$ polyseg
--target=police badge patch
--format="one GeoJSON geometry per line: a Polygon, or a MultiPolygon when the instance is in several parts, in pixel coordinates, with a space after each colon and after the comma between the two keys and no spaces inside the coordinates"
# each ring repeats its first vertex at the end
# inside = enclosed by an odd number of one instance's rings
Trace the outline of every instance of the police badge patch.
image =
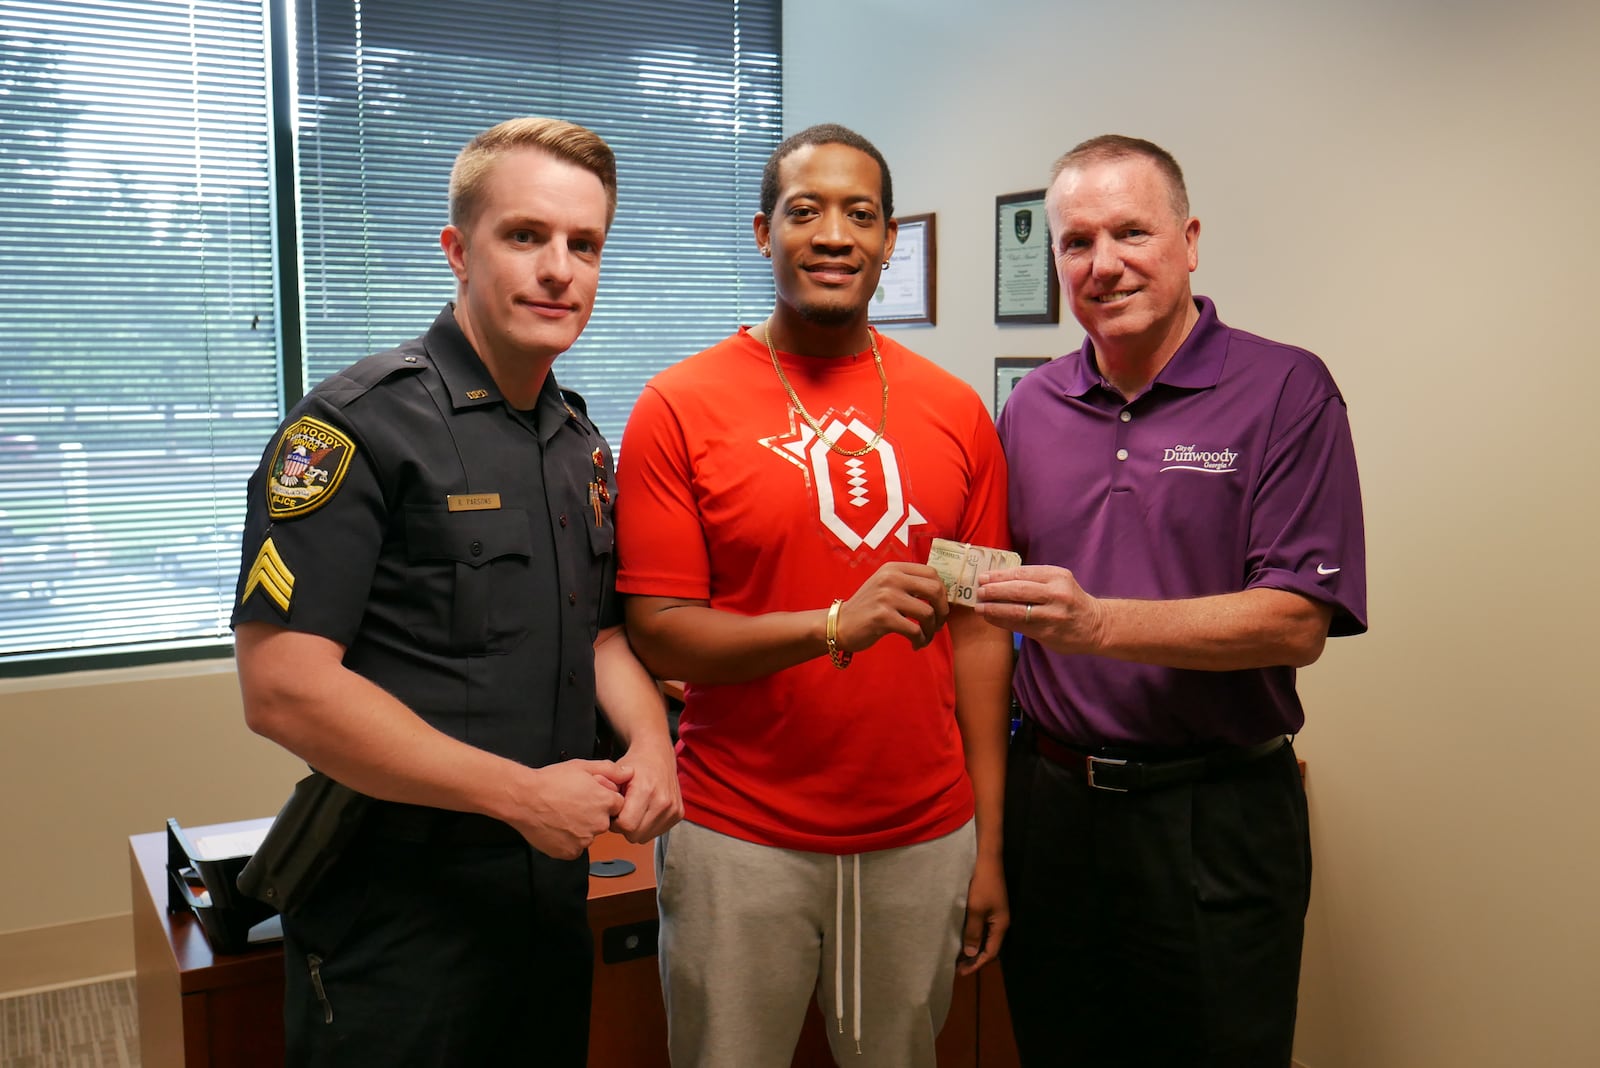
{"type": "Polygon", "coordinates": [[[301,417],[282,432],[270,465],[267,489],[269,517],[274,520],[294,518],[310,513],[332,497],[349,467],[355,453],[354,443],[337,429],[310,417],[301,417]]]}

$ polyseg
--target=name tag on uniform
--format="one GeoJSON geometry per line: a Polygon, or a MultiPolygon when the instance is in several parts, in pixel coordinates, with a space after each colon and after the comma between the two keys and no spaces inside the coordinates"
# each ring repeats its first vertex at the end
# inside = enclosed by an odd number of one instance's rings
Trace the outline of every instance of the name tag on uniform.
{"type": "Polygon", "coordinates": [[[499,493],[484,493],[478,494],[447,495],[447,507],[449,512],[475,511],[482,510],[497,510],[501,508],[501,502],[499,493]]]}

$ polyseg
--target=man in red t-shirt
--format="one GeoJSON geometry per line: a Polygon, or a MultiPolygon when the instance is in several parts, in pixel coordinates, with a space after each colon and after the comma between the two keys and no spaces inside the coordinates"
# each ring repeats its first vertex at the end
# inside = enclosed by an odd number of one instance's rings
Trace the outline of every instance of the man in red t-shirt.
{"type": "Polygon", "coordinates": [[[986,406],[964,382],[869,328],[867,310],[895,242],[890,174],[878,150],[842,126],[818,126],[787,139],[767,163],[754,229],[759,249],[773,259],[777,298],[771,317],[658,375],[639,398],[625,435],[618,473],[619,590],[626,592],[630,639],[656,674],[688,682],[677,756],[687,819],[657,843],[662,973],[675,1066],[787,1065],[814,990],[837,1058],[861,1065],[932,1065],[956,970],[973,972],[995,956],[1008,921],[999,852],[1012,649],[1009,635],[962,606],[949,607],[939,575],[925,563],[934,537],[1007,547],[1005,466],[986,406]]]}

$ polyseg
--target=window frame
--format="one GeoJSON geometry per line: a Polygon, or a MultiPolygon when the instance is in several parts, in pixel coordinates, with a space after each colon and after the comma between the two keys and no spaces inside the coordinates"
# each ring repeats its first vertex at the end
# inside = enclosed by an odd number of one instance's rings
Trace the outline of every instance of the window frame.
{"type": "MultiPolygon", "coordinates": [[[[280,421],[309,388],[303,257],[305,245],[301,224],[306,199],[301,188],[296,89],[295,0],[260,0],[265,48],[262,74],[266,81],[267,200],[272,298],[277,318],[275,365],[280,421]]],[[[73,648],[0,654],[0,679],[147,665],[219,659],[232,656],[231,636],[226,634],[177,638],[150,645],[107,645],[97,648],[73,648]]],[[[782,137],[781,0],[772,0],[771,22],[773,122],[755,153],[762,161],[782,137]]],[[[751,280],[755,300],[771,300],[770,276],[743,272],[738,277],[751,280]]],[[[229,599],[233,588],[230,572],[217,576],[218,605],[229,599]]],[[[118,601],[100,610],[112,620],[126,613],[118,601]]],[[[628,211],[628,190],[624,183],[619,214],[628,211]]],[[[620,444],[620,427],[607,430],[614,447],[620,444]]],[[[410,337],[426,328],[426,320],[410,324],[410,337]]],[[[622,165],[628,150],[613,141],[622,165]]],[[[755,211],[755,196],[749,195],[748,213],[755,211]]],[[[367,353],[350,353],[347,364],[367,353]]],[[[439,252],[440,272],[449,270],[439,252]]],[[[606,285],[602,283],[601,305],[606,301],[606,285]]],[[[211,392],[212,411],[219,394],[211,392]]],[[[690,354],[686,351],[675,354],[673,360],[690,354]]],[[[443,202],[443,188],[434,194],[443,202]]],[[[242,501],[245,487],[237,488],[242,501]]]]}

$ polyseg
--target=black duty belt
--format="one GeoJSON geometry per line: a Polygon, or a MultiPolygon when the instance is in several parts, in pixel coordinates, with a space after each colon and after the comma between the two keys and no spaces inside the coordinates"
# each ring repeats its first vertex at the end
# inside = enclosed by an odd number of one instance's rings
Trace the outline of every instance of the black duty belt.
{"type": "Polygon", "coordinates": [[[1220,747],[1166,759],[1137,759],[1135,751],[1110,749],[1100,751],[1069,745],[1046,734],[1030,720],[1024,720],[1018,732],[1019,741],[1032,746],[1039,755],[1078,776],[1093,788],[1115,792],[1129,792],[1151,790],[1200,780],[1229,768],[1255,761],[1284,747],[1287,736],[1277,735],[1255,745],[1243,747],[1220,747]]]}
{"type": "Polygon", "coordinates": [[[506,823],[481,814],[450,811],[422,806],[389,802],[377,802],[366,815],[363,827],[375,837],[386,840],[445,846],[508,846],[526,844],[520,833],[506,823]]]}

